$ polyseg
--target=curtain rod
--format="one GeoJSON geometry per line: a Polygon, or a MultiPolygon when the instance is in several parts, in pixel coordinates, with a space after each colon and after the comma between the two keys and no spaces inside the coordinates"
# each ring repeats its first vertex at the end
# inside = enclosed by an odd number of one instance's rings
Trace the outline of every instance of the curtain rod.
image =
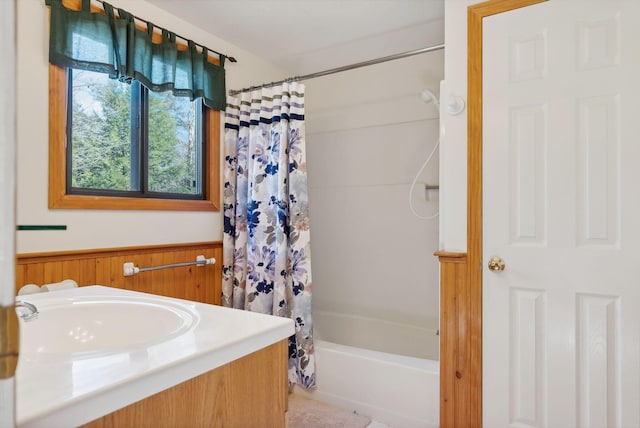
{"type": "Polygon", "coordinates": [[[294,82],[311,79],[337,73],[351,70],[363,67],[412,56],[444,49],[446,45],[442,44],[391,55],[344,66],[326,70],[301,76],[295,76],[282,80],[249,87],[238,90],[230,90],[229,95],[236,95],[242,92],[275,86],[287,82],[294,82]]]}
{"type": "MultiPolygon", "coordinates": [[[[193,42],[198,46],[216,54],[223,56],[232,63],[236,63],[238,61],[233,57],[229,56],[207,47],[201,44],[193,42]]],[[[149,24],[150,22],[146,20],[135,15],[131,14],[135,19],[143,22],[149,24]]],[[[172,32],[175,36],[186,41],[192,40],[173,32],[172,32]]],[[[170,31],[165,28],[158,26],[154,23],[153,25],[161,30],[170,31]]],[[[102,0],[94,0],[103,5],[105,2],[102,0]]]]}

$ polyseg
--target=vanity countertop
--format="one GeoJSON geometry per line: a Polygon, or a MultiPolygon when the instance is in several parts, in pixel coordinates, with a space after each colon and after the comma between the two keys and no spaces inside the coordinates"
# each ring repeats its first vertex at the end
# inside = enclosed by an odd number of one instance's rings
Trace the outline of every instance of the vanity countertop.
{"type": "Polygon", "coordinates": [[[294,334],[294,322],[289,319],[189,301],[101,286],[89,286],[18,297],[37,306],[40,313],[37,319],[29,322],[21,321],[21,350],[16,376],[17,402],[16,417],[19,428],[78,426],[280,341],[294,334]]]}

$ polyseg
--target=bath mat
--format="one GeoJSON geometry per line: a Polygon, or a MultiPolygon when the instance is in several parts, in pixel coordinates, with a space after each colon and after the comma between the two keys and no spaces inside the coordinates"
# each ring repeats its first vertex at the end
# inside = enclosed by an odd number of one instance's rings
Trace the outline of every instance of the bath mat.
{"type": "Polygon", "coordinates": [[[287,428],[366,428],[371,422],[370,418],[314,400],[308,399],[297,394],[290,394],[287,416],[287,428]]]}

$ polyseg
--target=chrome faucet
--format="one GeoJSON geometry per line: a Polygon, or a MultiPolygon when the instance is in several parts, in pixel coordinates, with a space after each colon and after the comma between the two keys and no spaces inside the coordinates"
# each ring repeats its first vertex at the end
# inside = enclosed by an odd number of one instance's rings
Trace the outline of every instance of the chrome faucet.
{"type": "Polygon", "coordinates": [[[17,315],[24,321],[31,321],[38,317],[39,313],[37,307],[33,304],[25,301],[21,301],[15,300],[15,306],[17,315]],[[25,310],[18,310],[18,308],[25,308],[25,310]]]}

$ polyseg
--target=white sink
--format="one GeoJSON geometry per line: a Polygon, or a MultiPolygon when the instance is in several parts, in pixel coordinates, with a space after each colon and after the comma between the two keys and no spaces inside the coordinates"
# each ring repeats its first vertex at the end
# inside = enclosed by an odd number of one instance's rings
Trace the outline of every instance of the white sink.
{"type": "Polygon", "coordinates": [[[39,317],[32,321],[20,323],[20,354],[25,357],[57,354],[75,357],[89,357],[112,352],[122,352],[163,342],[183,333],[197,322],[198,316],[187,304],[181,305],[165,300],[141,297],[89,296],[80,296],[71,298],[56,298],[34,301],[39,311],[39,317]]]}
{"type": "Polygon", "coordinates": [[[289,337],[295,332],[294,322],[290,319],[102,286],[86,286],[77,288],[23,296],[18,299],[34,304],[40,313],[35,320],[20,322],[21,345],[16,377],[16,419],[18,428],[40,428],[81,426],[95,419],[243,357],[289,337]]]}

